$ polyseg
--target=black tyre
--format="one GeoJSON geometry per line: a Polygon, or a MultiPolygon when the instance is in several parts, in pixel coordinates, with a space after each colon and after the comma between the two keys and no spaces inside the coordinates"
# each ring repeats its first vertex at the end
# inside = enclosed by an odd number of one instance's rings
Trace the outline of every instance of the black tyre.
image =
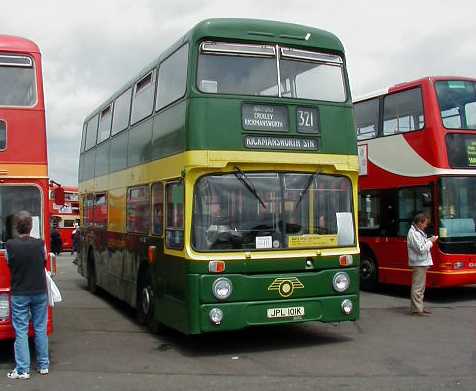
{"type": "Polygon", "coordinates": [[[96,294],[97,292],[97,283],[96,274],[95,261],[94,256],[92,251],[91,250],[88,256],[87,279],[87,283],[88,289],[91,293],[96,294]]]}
{"type": "Polygon", "coordinates": [[[154,298],[154,292],[152,284],[152,281],[149,270],[143,267],[138,276],[137,293],[137,302],[136,306],[137,310],[137,319],[140,324],[148,326],[152,325],[153,318],[154,298]]]}
{"type": "Polygon", "coordinates": [[[376,261],[373,257],[369,255],[364,253],[365,254],[361,254],[360,263],[360,283],[361,289],[371,291],[376,290],[378,286],[378,266],[376,261]]]}

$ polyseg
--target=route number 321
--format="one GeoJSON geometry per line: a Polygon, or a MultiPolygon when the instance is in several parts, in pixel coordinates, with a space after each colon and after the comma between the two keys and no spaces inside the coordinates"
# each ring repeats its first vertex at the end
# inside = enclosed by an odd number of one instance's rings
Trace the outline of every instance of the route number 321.
{"type": "Polygon", "coordinates": [[[310,132],[318,132],[317,123],[317,110],[315,109],[305,108],[301,109],[297,109],[297,120],[298,130],[310,132]]]}

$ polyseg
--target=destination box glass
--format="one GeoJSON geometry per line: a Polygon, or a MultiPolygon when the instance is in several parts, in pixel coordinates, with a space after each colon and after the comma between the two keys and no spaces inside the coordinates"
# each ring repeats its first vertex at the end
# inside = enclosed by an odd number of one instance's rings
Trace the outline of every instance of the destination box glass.
{"type": "Polygon", "coordinates": [[[243,129],[248,130],[270,131],[287,132],[289,127],[288,115],[288,111],[287,107],[272,105],[250,104],[242,104],[242,125],[243,129]]]}
{"type": "Polygon", "coordinates": [[[245,147],[252,149],[281,150],[306,151],[319,151],[319,139],[300,138],[284,137],[260,136],[252,136],[248,135],[244,137],[244,143],[245,147]]]}

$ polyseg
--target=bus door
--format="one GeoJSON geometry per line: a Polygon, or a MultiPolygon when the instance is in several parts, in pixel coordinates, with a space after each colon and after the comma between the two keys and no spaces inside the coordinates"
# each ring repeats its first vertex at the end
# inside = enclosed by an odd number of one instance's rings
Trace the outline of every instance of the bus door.
{"type": "MultiPolygon", "coordinates": [[[[379,269],[385,270],[388,268],[393,268],[402,267],[406,260],[406,241],[399,231],[398,195],[395,190],[387,190],[379,192],[380,204],[380,237],[374,242],[373,250],[378,261],[379,269]]],[[[384,277],[385,273],[380,272],[380,277],[384,277]]]]}
{"type": "MultiPolygon", "coordinates": [[[[416,213],[422,212],[428,215],[432,222],[428,228],[427,232],[430,236],[433,232],[433,206],[432,186],[422,186],[401,188],[384,197],[383,208],[384,219],[386,219],[388,223],[387,233],[382,244],[385,252],[385,263],[380,265],[386,269],[395,276],[398,275],[403,278],[410,278],[410,274],[405,271],[409,269],[408,265],[407,242],[406,238],[413,219],[416,213]]],[[[382,282],[385,282],[385,273],[382,273],[382,282]]]]}

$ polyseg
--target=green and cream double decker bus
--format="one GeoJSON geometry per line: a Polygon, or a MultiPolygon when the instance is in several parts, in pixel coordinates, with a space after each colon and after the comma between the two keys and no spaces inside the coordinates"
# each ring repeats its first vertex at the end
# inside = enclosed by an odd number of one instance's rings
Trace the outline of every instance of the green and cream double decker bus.
{"type": "Polygon", "coordinates": [[[90,291],[100,287],[136,308],[139,320],[151,326],[161,324],[188,334],[239,329],[249,326],[311,321],[334,322],[356,320],[359,315],[359,265],[356,219],[358,163],[350,93],[342,43],[332,34],[315,28],[269,21],[234,19],[214,19],[201,22],[95,110],[85,119],[82,138],[79,174],[82,228],[79,272],[86,277],[90,291]]]}

